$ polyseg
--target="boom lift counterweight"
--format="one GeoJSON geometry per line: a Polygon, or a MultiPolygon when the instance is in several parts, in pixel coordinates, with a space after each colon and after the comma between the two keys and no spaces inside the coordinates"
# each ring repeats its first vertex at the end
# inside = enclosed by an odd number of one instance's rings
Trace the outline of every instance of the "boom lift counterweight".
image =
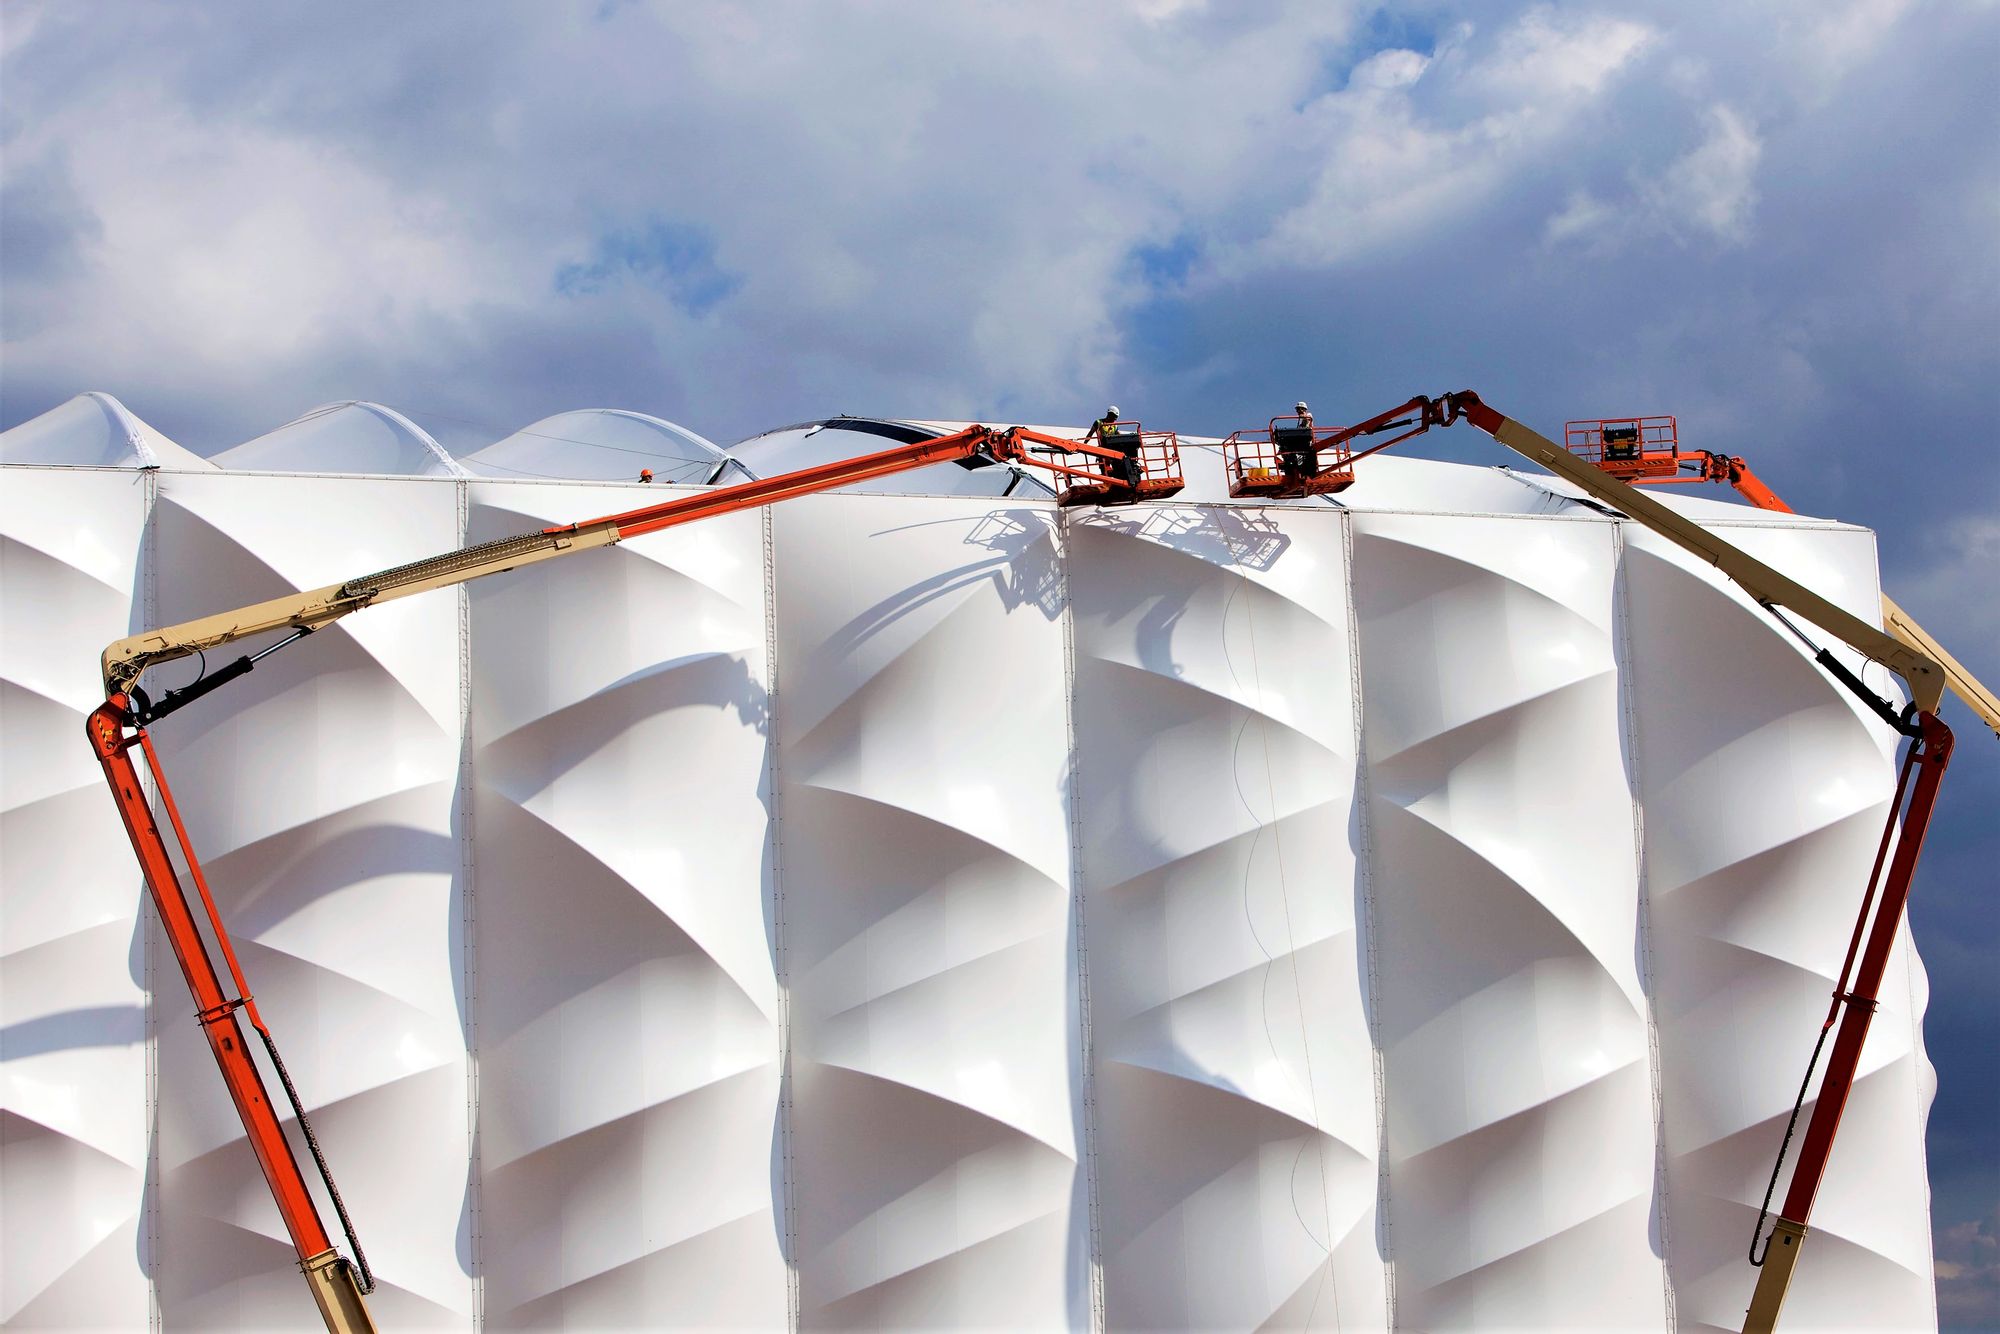
{"type": "Polygon", "coordinates": [[[198,1017],[326,1325],[331,1334],[358,1334],[375,1329],[364,1299],[375,1285],[302,1106],[243,976],[146,729],[151,724],[251,671],[261,659],[343,617],[377,604],[708,518],[934,464],[976,457],[1053,472],[1060,504],[1119,504],[1176,494],[1182,487],[1177,438],[1169,432],[1141,433],[1135,424],[1131,433],[1108,443],[1070,440],[1022,428],[994,430],[978,426],[868,455],[725,488],[696,492],[638,509],[478,545],[317,589],[129,637],[107,647],[101,660],[107,700],[90,714],[86,728],[170,942],[191,989],[198,1017]],[[245,1038],[238,1014],[249,1017],[278,1075],[355,1256],[352,1263],[334,1247],[245,1038]],[[288,628],[290,634],[152,702],[138,681],[149,668],[254,636],[288,628]],[[170,846],[146,796],[134,752],[143,755],[175,836],[170,846]],[[232,986],[224,986],[203,933],[203,920],[225,960],[232,986]],[[198,919],[182,881],[176,858],[196,887],[203,911],[198,919]]]}

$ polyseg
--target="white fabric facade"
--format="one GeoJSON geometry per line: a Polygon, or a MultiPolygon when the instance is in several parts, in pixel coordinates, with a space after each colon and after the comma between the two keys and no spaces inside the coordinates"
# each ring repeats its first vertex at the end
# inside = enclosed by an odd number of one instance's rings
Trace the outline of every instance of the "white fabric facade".
{"type": "MultiPolygon", "coordinates": [[[[1530,514],[1387,508],[1186,503],[1064,512],[1035,495],[825,495],[724,518],[364,612],[291,648],[154,732],[183,811],[383,1284],[372,1304],[384,1329],[632,1327],[1735,1329],[1754,1277],[1741,1255],[1893,787],[1892,740],[1732,588],[1630,524],[1479,470],[1427,465],[1466,494],[1533,496],[1530,514]]],[[[9,466],[0,476],[6,779],[0,819],[0,1322],[8,1328],[314,1329],[318,1322],[208,1055],[82,735],[101,645],[126,632],[550,523],[633,507],[662,488],[443,475],[332,478],[149,467],[9,466]]],[[[1787,1310],[1788,1330],[1935,1327],[1924,1164],[1923,971],[1904,937],[1787,1310]]],[[[1731,510],[1730,538],[1869,618],[1877,614],[1873,536],[1859,528],[1731,510]]]]}

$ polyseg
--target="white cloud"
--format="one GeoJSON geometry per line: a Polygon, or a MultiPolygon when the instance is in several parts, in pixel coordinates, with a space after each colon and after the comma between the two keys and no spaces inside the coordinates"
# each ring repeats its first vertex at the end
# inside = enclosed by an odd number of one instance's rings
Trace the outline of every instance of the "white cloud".
{"type": "Polygon", "coordinates": [[[1389,90],[1404,88],[1416,82],[1430,65],[1430,58],[1413,50],[1390,48],[1377,53],[1358,63],[1349,76],[1348,87],[1354,89],[1389,90]]]}
{"type": "Polygon", "coordinates": [[[1503,33],[1494,51],[1469,72],[1466,82],[1474,88],[1510,103],[1553,106],[1574,105],[1597,97],[1657,35],[1652,27],[1623,18],[1539,6],[1526,12],[1503,33]]]}
{"type": "Polygon", "coordinates": [[[1656,215],[1684,231],[1698,232],[1723,243],[1740,244],[1748,239],[1756,200],[1755,177],[1762,153],[1761,141],[1741,116],[1727,106],[1715,106],[1707,114],[1707,133],[1699,145],[1669,166],[1644,194],[1656,215]]]}
{"type": "Polygon", "coordinates": [[[1680,242],[1741,246],[1751,239],[1757,199],[1757,177],[1764,145],[1745,117],[1726,105],[1714,105],[1705,109],[1702,139],[1684,153],[1655,170],[1628,172],[1624,190],[1610,200],[1583,188],[1572,193],[1562,208],[1544,223],[1543,240],[1550,246],[1577,244],[1600,256],[1640,241],[1664,237],[1680,242]]]}
{"type": "Polygon", "coordinates": [[[1247,271],[1273,265],[1327,266],[1358,262],[1374,251],[1419,243],[1439,227],[1476,214],[1512,181],[1538,168],[1559,145],[1590,127],[1599,95],[1655,38],[1651,28],[1604,15],[1562,14],[1540,7],[1528,11],[1483,48],[1469,27],[1460,27],[1432,59],[1404,50],[1387,50],[1358,65],[1347,87],[1308,107],[1302,131],[1318,142],[1319,162],[1307,197],[1276,217],[1265,235],[1220,263],[1220,277],[1239,278],[1247,271]],[[1422,98],[1423,85],[1435,77],[1450,84],[1433,102],[1422,98]]]}
{"type": "Polygon", "coordinates": [[[1848,72],[1879,50],[1887,34],[1912,9],[1912,0],[1812,0],[1795,11],[1785,23],[1799,54],[1797,69],[1801,89],[1816,102],[1829,96],[1848,72]]]}
{"type": "MultiPolygon", "coordinates": [[[[1353,20],[1347,7],[1301,3],[1247,25],[1193,5],[1078,11],[1062,20],[1011,9],[905,11],[895,22],[863,22],[824,7],[612,9],[597,23],[572,10],[526,5],[480,26],[419,16],[374,39],[270,29],[135,24],[122,43],[62,9],[46,9],[8,79],[21,126],[8,143],[9,170],[67,144],[80,200],[103,226],[87,269],[65,281],[62,319],[35,331],[8,330],[11,384],[78,365],[143,402],[160,347],[211,373],[218,394],[352,361],[420,365],[488,327],[555,341],[576,324],[646,328],[655,353],[705,389],[701,410],[749,425],[774,409],[770,361],[782,355],[797,398],[854,407],[933,395],[964,412],[1007,396],[1063,397],[1111,373],[1120,353],[1118,310],[1131,297],[1131,253],[1231,211],[1224,200],[1281,156],[1267,128],[1283,124],[1353,20]],[[581,294],[557,294],[554,275],[591,257],[607,236],[643,235],[660,224],[713,238],[713,261],[735,281],[715,319],[691,318],[634,265],[581,294]],[[95,87],[33,80],[90,51],[95,87]]],[[[313,393],[390,393],[385,387],[325,385],[313,393]]],[[[437,384],[458,368],[437,363],[422,377],[437,384]]]]}
{"type": "MultiPolygon", "coordinates": [[[[1487,253],[1492,273],[1578,252],[1609,261],[1638,240],[1670,238],[1696,257],[1754,248],[1780,114],[1711,96],[1741,29],[1693,7],[1659,29],[1602,8],[1485,7],[1374,51],[1358,43],[1360,8],[1299,1],[1260,9],[1138,1],[1072,10],[943,6],[872,18],[811,5],[399,10],[393,21],[148,17],[112,30],[67,7],[10,7],[6,166],[11,181],[62,152],[78,218],[67,269],[9,274],[6,379],[9,418],[92,383],[230,423],[191,443],[219,447],[324,398],[369,395],[514,420],[610,398],[723,435],[826,408],[988,412],[996,403],[1083,404],[1145,372],[1148,301],[1216,299],[1254,283],[1372,272],[1438,249],[1487,253]],[[692,308],[647,264],[612,265],[584,291],[558,292],[556,274],[597,260],[606,241],[662,228],[703,239],[724,297],[692,308]],[[1134,255],[1160,246],[1178,258],[1149,276],[1134,255]]],[[[1256,356],[1215,346],[1189,350],[1189,363],[1238,368],[1256,356]]]]}
{"type": "Polygon", "coordinates": [[[1561,211],[1550,218],[1545,227],[1546,240],[1553,243],[1601,238],[1613,232],[1617,226],[1618,213],[1612,206],[1587,190],[1580,189],[1572,192],[1561,211]]]}

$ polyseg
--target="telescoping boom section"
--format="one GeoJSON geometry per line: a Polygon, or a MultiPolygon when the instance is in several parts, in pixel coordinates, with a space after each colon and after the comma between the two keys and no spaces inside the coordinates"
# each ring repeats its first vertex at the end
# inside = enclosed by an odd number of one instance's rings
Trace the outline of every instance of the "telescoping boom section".
{"type": "Polygon", "coordinates": [[[937,438],[732,487],[687,493],[659,504],[482,544],[298,594],[135,635],[108,646],[101,661],[108,699],[88,717],[89,743],[103,770],[172,948],[190,987],[198,1017],[327,1328],[337,1334],[374,1330],[365,1299],[374,1281],[300,1100],[248,987],[146,729],[152,723],[254,670],[260,659],[328,624],[371,606],[696,521],[939,463],[976,458],[1042,470],[1052,476],[1059,503],[1109,505],[1174,495],[1182,485],[1177,439],[1172,433],[1132,431],[1102,440],[1073,440],[1020,428],[997,430],[974,426],[937,438]],[[353,1253],[351,1261],[336,1249],[244,1033],[246,1017],[268,1055],[353,1253]],[[282,632],[281,638],[153,701],[139,682],[148,668],[257,636],[282,632]],[[173,836],[163,833],[139,770],[142,758],[173,836]],[[199,911],[186,893],[188,881],[194,885],[199,911]]]}

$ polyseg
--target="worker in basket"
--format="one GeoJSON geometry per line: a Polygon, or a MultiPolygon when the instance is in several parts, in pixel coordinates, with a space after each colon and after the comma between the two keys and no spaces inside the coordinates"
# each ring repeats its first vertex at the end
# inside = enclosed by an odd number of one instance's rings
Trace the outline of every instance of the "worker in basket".
{"type": "Polygon", "coordinates": [[[1296,481],[1315,475],[1318,471],[1317,452],[1314,445],[1314,421],[1307,403],[1299,400],[1295,405],[1294,425],[1273,425],[1273,445],[1277,453],[1281,471],[1288,480],[1296,481]]]}
{"type": "Polygon", "coordinates": [[[1123,481],[1136,491],[1140,483],[1142,472],[1140,461],[1141,438],[1136,423],[1128,424],[1121,421],[1119,408],[1115,404],[1108,406],[1103,416],[1095,420],[1086,437],[1086,443],[1094,442],[1121,452],[1123,459],[1115,463],[1108,462],[1105,470],[1109,476],[1123,481]]]}

